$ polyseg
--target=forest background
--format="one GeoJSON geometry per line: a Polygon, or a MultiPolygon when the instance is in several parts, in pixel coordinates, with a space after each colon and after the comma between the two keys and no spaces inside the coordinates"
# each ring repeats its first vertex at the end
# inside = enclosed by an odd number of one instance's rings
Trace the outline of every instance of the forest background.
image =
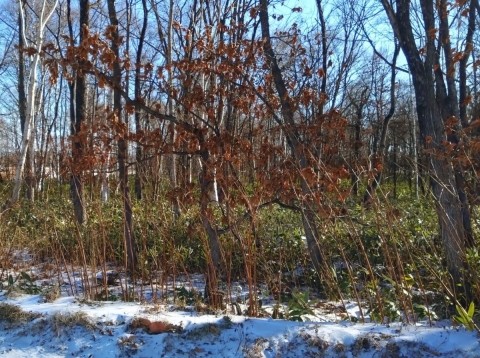
{"type": "MultiPolygon", "coordinates": [[[[205,273],[206,285],[202,301],[217,308],[229,300],[232,281],[248,285],[248,314],[260,315],[262,294],[283,302],[307,290],[321,299],[356,299],[375,320],[394,320],[456,315],[475,327],[475,305],[480,299],[478,232],[478,183],[480,92],[478,85],[478,59],[480,6],[478,0],[390,1],[315,0],[304,10],[301,3],[260,0],[117,1],[23,0],[1,3],[0,64],[0,196],[2,200],[0,254],[3,277],[15,253],[26,250],[39,262],[50,262],[59,272],[73,265],[106,273],[99,286],[86,286],[86,297],[110,299],[106,272],[112,267],[128,277],[131,285],[160,284],[181,274],[205,273]]],[[[123,290],[122,299],[142,299],[136,291],[123,290]]]]}

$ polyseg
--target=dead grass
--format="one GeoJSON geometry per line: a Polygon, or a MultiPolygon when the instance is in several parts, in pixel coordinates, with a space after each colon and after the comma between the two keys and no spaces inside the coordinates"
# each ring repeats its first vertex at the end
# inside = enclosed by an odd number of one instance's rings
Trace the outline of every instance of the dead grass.
{"type": "Polygon", "coordinates": [[[211,336],[215,337],[220,336],[222,329],[218,324],[211,323],[207,323],[191,330],[187,333],[186,338],[190,340],[198,340],[203,339],[207,336],[211,336]]]}
{"type": "Polygon", "coordinates": [[[121,337],[117,342],[121,350],[125,351],[128,355],[128,353],[132,353],[132,354],[136,353],[141,346],[142,344],[135,335],[128,335],[121,337]]]}
{"type": "Polygon", "coordinates": [[[258,358],[265,357],[264,351],[269,345],[270,344],[268,340],[263,338],[257,338],[254,343],[249,347],[244,348],[244,357],[249,358],[258,358]]]}
{"type": "Polygon", "coordinates": [[[43,293],[42,298],[43,302],[47,302],[49,303],[53,302],[61,296],[61,293],[60,288],[58,285],[54,285],[48,289],[43,293]]]}
{"type": "Polygon", "coordinates": [[[4,303],[0,303],[0,322],[7,322],[8,324],[19,325],[33,320],[41,316],[41,314],[32,312],[28,312],[23,310],[18,306],[12,304],[4,303]]]}
{"type": "Polygon", "coordinates": [[[77,326],[85,328],[88,330],[93,330],[97,328],[94,323],[88,315],[84,312],[79,311],[77,312],[67,313],[63,313],[59,312],[52,315],[51,320],[52,326],[57,335],[59,335],[64,331],[72,328],[77,326]]]}

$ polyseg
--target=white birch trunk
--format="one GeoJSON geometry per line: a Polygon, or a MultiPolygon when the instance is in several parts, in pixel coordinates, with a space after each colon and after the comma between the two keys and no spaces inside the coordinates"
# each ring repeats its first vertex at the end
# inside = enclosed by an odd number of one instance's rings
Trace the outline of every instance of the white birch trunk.
{"type": "MultiPolygon", "coordinates": [[[[43,44],[43,36],[46,25],[53,13],[58,3],[58,0],[55,1],[51,8],[47,10],[47,0],[43,0],[42,7],[39,18],[39,22],[36,33],[35,44],[29,44],[24,34],[24,41],[25,47],[35,47],[35,53],[29,57],[32,57],[29,74],[29,80],[27,96],[27,108],[26,119],[22,139],[20,155],[15,173],[14,186],[9,205],[16,203],[19,199],[26,159],[27,152],[31,139],[36,106],[35,100],[35,96],[37,85],[37,74],[40,61],[40,54],[43,44]]],[[[22,28],[24,29],[23,33],[25,34],[26,30],[25,15],[24,9],[22,5],[22,1],[19,1],[19,10],[22,28]]]]}

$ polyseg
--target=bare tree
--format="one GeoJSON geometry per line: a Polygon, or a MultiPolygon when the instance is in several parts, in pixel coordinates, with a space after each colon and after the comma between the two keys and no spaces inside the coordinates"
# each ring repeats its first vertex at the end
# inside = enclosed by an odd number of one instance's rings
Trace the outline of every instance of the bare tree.
{"type": "MultiPolygon", "coordinates": [[[[276,117],[277,124],[284,126],[285,136],[295,161],[300,170],[307,168],[308,162],[306,155],[302,148],[302,145],[299,133],[295,129],[295,112],[294,105],[289,95],[285,81],[272,45],[269,21],[268,0],[260,0],[260,5],[259,14],[261,26],[264,50],[266,57],[266,61],[270,69],[273,79],[274,85],[280,101],[280,105],[281,117],[276,117]]],[[[307,203],[301,210],[303,226],[312,262],[318,274],[326,273],[324,255],[320,249],[319,236],[314,209],[307,203]]],[[[304,178],[300,178],[301,184],[302,194],[307,195],[312,191],[304,178]]]]}
{"type": "MultiPolygon", "coordinates": [[[[428,155],[428,166],[432,191],[436,202],[436,209],[439,221],[441,238],[446,253],[448,269],[455,285],[465,284],[462,270],[465,265],[465,247],[469,240],[468,234],[470,222],[468,202],[462,199],[462,185],[459,181],[461,174],[446,150],[449,145],[454,145],[457,140],[454,135],[446,135],[446,126],[452,126],[451,118],[458,118],[458,100],[454,78],[455,71],[453,67],[449,32],[447,4],[441,0],[436,8],[432,1],[420,0],[420,14],[423,48],[418,47],[411,14],[413,4],[408,0],[399,0],[395,2],[382,0],[382,4],[405,56],[410,70],[415,91],[417,114],[421,138],[428,155]],[[443,50],[445,58],[444,64],[440,63],[440,54],[443,50]],[[434,43],[437,37],[438,28],[438,44],[434,43]],[[439,24],[435,23],[438,18],[439,24]]],[[[449,132],[454,134],[457,130],[454,124],[449,132]]]]}
{"type": "MultiPolygon", "coordinates": [[[[88,59],[79,59],[79,64],[74,77],[74,81],[69,83],[70,97],[70,132],[72,136],[72,171],[70,179],[70,189],[75,217],[79,224],[84,224],[87,219],[84,200],[84,187],[82,175],[83,169],[81,163],[85,144],[82,140],[81,132],[82,128],[86,121],[86,106],[87,88],[85,75],[82,70],[82,64],[88,59]]],[[[89,0],[79,0],[80,6],[80,34],[79,38],[80,46],[84,45],[83,43],[88,36],[89,16],[89,0]]],[[[71,41],[74,41],[73,27],[71,16],[71,4],[69,0],[67,2],[67,18],[71,41]]]]}
{"type": "Polygon", "coordinates": [[[23,34],[23,39],[22,44],[32,50],[27,52],[30,62],[28,90],[26,96],[26,105],[25,122],[23,127],[21,148],[15,175],[14,186],[10,200],[6,203],[5,208],[9,208],[19,200],[22,183],[22,179],[27,159],[27,152],[31,146],[32,134],[36,112],[36,100],[35,96],[38,84],[37,78],[42,54],[42,49],[44,41],[44,36],[46,25],[54,12],[59,0],[54,1],[51,5],[47,0],[43,0],[40,6],[39,17],[34,31],[35,37],[33,42],[28,41],[25,34],[27,29],[25,2],[19,0],[19,10],[21,34],[23,34]]]}
{"type": "MultiPolygon", "coordinates": [[[[143,19],[136,55],[135,80],[135,85],[134,89],[135,93],[135,99],[138,100],[142,97],[141,88],[141,81],[142,73],[141,75],[142,68],[141,64],[143,52],[143,48],[148,22],[148,12],[146,0],[142,0],[143,19]]],[[[135,195],[138,200],[142,199],[142,184],[144,172],[142,163],[143,155],[142,145],[137,144],[135,152],[136,165],[135,178],[135,195]]],[[[137,108],[135,112],[135,129],[138,134],[142,128],[141,121],[141,110],[137,108]]]]}
{"type": "Polygon", "coordinates": [[[384,162],[387,152],[386,141],[390,122],[395,112],[396,102],[396,95],[395,91],[396,83],[396,62],[401,47],[395,41],[395,48],[392,61],[390,65],[391,70],[390,85],[390,103],[388,112],[385,116],[382,121],[380,137],[377,145],[375,145],[373,156],[374,158],[374,166],[378,169],[372,181],[368,185],[363,197],[363,203],[365,204],[370,201],[381,181],[383,172],[384,162]]]}
{"type": "MultiPolygon", "coordinates": [[[[20,12],[20,6],[19,8],[18,26],[19,28],[18,51],[19,55],[18,64],[18,97],[19,111],[21,131],[24,132],[27,119],[27,107],[26,109],[27,99],[25,89],[26,82],[25,75],[25,57],[24,53],[26,44],[24,43],[25,33],[25,29],[22,23],[22,16],[20,12]]],[[[32,173],[33,171],[31,157],[31,145],[27,149],[25,167],[27,187],[27,198],[33,199],[32,180],[32,173]]],[[[23,7],[25,6],[25,2],[22,0],[18,3],[23,7]]]]}
{"type": "MultiPolygon", "coordinates": [[[[132,206],[130,197],[128,181],[127,158],[128,154],[127,141],[123,134],[118,138],[118,153],[117,157],[118,161],[120,188],[124,208],[123,227],[125,246],[126,268],[132,275],[135,271],[137,258],[136,254],[133,227],[132,206]]],[[[122,113],[121,84],[122,74],[120,64],[120,54],[119,47],[121,42],[119,34],[119,23],[117,17],[114,0],[108,0],[108,11],[110,23],[111,48],[115,57],[113,64],[113,72],[112,76],[113,88],[113,121],[122,122],[122,113]]]]}

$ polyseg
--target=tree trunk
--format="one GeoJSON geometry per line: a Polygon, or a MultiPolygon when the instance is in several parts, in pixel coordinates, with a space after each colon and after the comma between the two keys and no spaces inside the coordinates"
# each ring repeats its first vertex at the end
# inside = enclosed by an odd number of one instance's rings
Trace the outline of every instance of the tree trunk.
{"type": "MultiPolygon", "coordinates": [[[[22,183],[22,179],[27,159],[27,154],[32,138],[32,133],[36,108],[35,97],[37,86],[37,74],[40,63],[41,53],[44,40],[44,32],[46,25],[57,6],[58,0],[48,9],[46,0],[44,0],[41,9],[39,16],[38,23],[35,33],[35,40],[34,45],[35,52],[31,57],[28,89],[26,105],[26,110],[25,123],[22,134],[22,140],[21,147],[15,174],[14,185],[10,199],[4,206],[5,210],[9,208],[19,200],[22,183]]],[[[26,24],[24,2],[20,0],[19,4],[20,26],[22,28],[23,40],[23,44],[28,47],[33,46],[28,43],[25,34],[26,24]]]]}
{"type": "MultiPolygon", "coordinates": [[[[143,18],[142,28],[140,34],[136,57],[135,82],[135,100],[140,100],[141,96],[141,61],[144,41],[148,23],[148,17],[146,0],[142,0],[143,18]]],[[[134,187],[136,200],[142,200],[142,191],[144,171],[144,167],[142,162],[143,158],[143,150],[141,145],[137,143],[135,153],[135,182],[134,187]]],[[[138,134],[142,128],[141,121],[141,111],[138,107],[135,112],[135,129],[138,134]]]]}
{"type": "MultiPolygon", "coordinates": [[[[437,98],[443,90],[439,81],[443,81],[443,74],[439,73],[438,64],[435,63],[437,50],[434,43],[435,38],[431,34],[432,29],[436,29],[433,2],[426,0],[420,0],[424,26],[425,51],[422,56],[417,47],[410,17],[410,0],[397,0],[395,11],[389,1],[382,0],[383,5],[406,58],[411,74],[416,97],[416,104],[420,134],[426,150],[431,187],[436,203],[436,209],[439,222],[441,238],[446,255],[448,269],[452,278],[453,288],[466,283],[462,271],[465,265],[465,250],[466,232],[463,219],[462,202],[459,196],[459,189],[452,160],[444,152],[444,144],[448,139],[445,133],[444,117],[445,113],[453,113],[446,107],[452,104],[437,98]],[[435,69],[436,80],[432,77],[435,69]]],[[[442,40],[440,46],[446,45],[442,40]]]]}
{"type": "MultiPolygon", "coordinates": [[[[318,13],[318,17],[320,22],[321,36],[322,54],[321,52],[322,58],[322,67],[323,75],[320,88],[321,93],[327,98],[327,83],[328,61],[328,56],[327,35],[328,37],[327,31],[326,24],[322,2],[322,0],[316,0],[316,2],[318,13]]],[[[323,114],[324,110],[324,103],[320,103],[319,110],[319,115],[323,114]]]]}
{"type": "MultiPolygon", "coordinates": [[[[463,55],[459,62],[459,116],[462,127],[465,128],[469,125],[467,118],[467,106],[470,100],[467,93],[467,75],[466,71],[469,58],[473,50],[473,37],[476,27],[476,22],[475,9],[480,9],[479,2],[478,0],[471,0],[468,21],[468,28],[465,40],[465,48],[463,52],[463,55]]],[[[460,168],[456,168],[456,178],[458,187],[460,188],[459,193],[460,199],[462,203],[462,210],[464,227],[466,231],[466,243],[467,247],[474,247],[475,242],[471,225],[471,215],[466,190],[465,178],[460,168]]],[[[477,92],[474,91],[475,97],[477,92]]]]}
{"type": "Polygon", "coordinates": [[[376,190],[381,183],[385,159],[387,155],[386,146],[386,140],[390,121],[395,112],[396,98],[395,99],[396,65],[396,61],[401,47],[395,42],[395,48],[391,68],[390,93],[390,106],[389,111],[383,119],[381,133],[378,146],[375,146],[375,150],[373,155],[375,168],[377,171],[373,179],[368,185],[363,197],[363,204],[369,204],[374,195],[376,190]]]}
{"type": "MultiPolygon", "coordinates": [[[[70,189],[73,205],[74,213],[77,223],[81,225],[85,223],[87,218],[84,201],[84,197],[83,170],[81,165],[85,143],[82,142],[80,132],[86,117],[86,85],[85,76],[82,72],[82,60],[79,60],[79,69],[77,69],[74,83],[69,84],[70,94],[70,115],[71,117],[70,130],[72,137],[72,171],[70,179],[70,189]]],[[[80,34],[79,41],[81,47],[88,30],[89,22],[89,0],[80,0],[80,34]]],[[[71,8],[68,0],[67,5],[69,28],[71,32],[70,36],[73,42],[74,37],[72,27],[70,14],[71,8]]]]}
{"type": "MultiPolygon", "coordinates": [[[[25,31],[20,14],[19,12],[18,24],[19,28],[19,38],[18,51],[19,57],[18,84],[19,106],[19,111],[21,131],[24,134],[27,118],[27,111],[26,107],[27,99],[25,91],[25,58],[24,54],[25,42],[24,44],[25,31]]],[[[31,159],[31,145],[27,149],[25,167],[25,179],[27,187],[27,199],[33,202],[32,177],[32,171],[33,171],[31,159]]],[[[19,4],[23,4],[22,0],[19,4]]]]}
{"type": "Polygon", "coordinates": [[[362,144],[361,139],[361,135],[363,112],[364,108],[367,103],[369,95],[369,87],[365,87],[362,91],[358,100],[357,104],[355,100],[352,100],[352,103],[355,108],[355,116],[353,126],[354,130],[353,157],[353,162],[350,169],[351,173],[351,180],[352,194],[357,198],[359,187],[359,178],[357,174],[357,170],[359,169],[360,161],[360,157],[362,144]]]}
{"type": "Polygon", "coordinates": [[[212,224],[208,208],[210,201],[210,195],[213,185],[213,173],[210,172],[209,165],[209,154],[206,152],[202,154],[201,161],[201,173],[199,178],[200,186],[200,215],[203,226],[207,234],[209,253],[206,257],[207,261],[207,274],[205,292],[205,297],[208,303],[215,307],[220,307],[222,303],[219,301],[220,297],[216,294],[218,290],[218,283],[217,281],[222,259],[221,254],[220,243],[218,233],[212,224]]]}
{"type": "MultiPolygon", "coordinates": [[[[279,66],[272,46],[270,34],[268,8],[268,0],[260,0],[260,11],[259,13],[266,60],[270,68],[278,96],[280,100],[280,108],[283,120],[281,125],[285,124],[285,135],[295,161],[300,170],[307,168],[308,161],[302,147],[302,144],[299,135],[295,130],[294,111],[281,70],[279,66]]],[[[303,207],[301,212],[304,231],[312,262],[316,270],[319,275],[326,272],[324,259],[319,244],[319,237],[317,229],[317,223],[315,211],[310,203],[306,203],[303,207]]],[[[308,183],[300,177],[302,194],[308,196],[311,192],[308,183]]]]}
{"type": "MultiPolygon", "coordinates": [[[[173,88],[172,49],[173,39],[172,41],[173,33],[173,27],[174,1],[170,0],[169,3],[168,28],[167,33],[167,38],[166,59],[167,65],[170,69],[168,72],[168,84],[170,88],[173,88]]],[[[169,157],[170,161],[169,176],[172,189],[173,190],[177,187],[177,159],[175,154],[171,154],[169,157]]],[[[180,215],[180,204],[176,195],[173,199],[173,206],[174,218],[177,219],[180,215]]],[[[176,127],[174,123],[170,123],[169,128],[170,140],[173,146],[176,140],[176,127]]],[[[174,112],[173,102],[173,98],[169,96],[168,101],[168,115],[173,116],[174,112]]]]}
{"type": "MultiPolygon", "coordinates": [[[[137,262],[137,257],[135,247],[133,227],[132,207],[130,199],[128,180],[127,159],[127,140],[121,135],[118,140],[118,153],[117,157],[118,161],[120,189],[122,197],[124,211],[123,224],[123,230],[125,246],[126,269],[130,274],[134,274],[137,262]]],[[[114,116],[113,120],[122,121],[121,84],[121,78],[122,76],[120,64],[119,48],[120,40],[118,31],[118,21],[115,6],[115,0],[108,0],[108,10],[110,22],[112,29],[112,36],[111,49],[115,55],[116,59],[113,65],[113,73],[112,77],[113,83],[113,106],[114,116]]]]}

